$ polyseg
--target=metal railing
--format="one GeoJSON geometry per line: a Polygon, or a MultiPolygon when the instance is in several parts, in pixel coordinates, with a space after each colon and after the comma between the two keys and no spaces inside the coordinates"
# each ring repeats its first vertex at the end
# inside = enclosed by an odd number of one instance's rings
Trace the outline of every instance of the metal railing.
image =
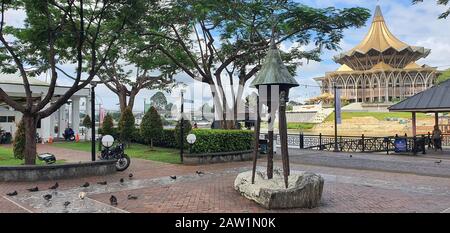
{"type": "MultiPolygon", "coordinates": [[[[395,146],[396,139],[405,139],[406,144],[403,152],[418,153],[420,152],[425,153],[426,147],[430,148],[431,139],[430,135],[419,135],[415,137],[409,137],[406,135],[402,136],[370,137],[364,135],[358,136],[338,136],[337,139],[338,150],[344,152],[386,152],[387,154],[396,150],[396,144],[395,146]]],[[[301,134],[288,134],[288,147],[293,148],[315,150],[334,151],[335,141],[334,135],[321,135],[323,134],[316,135],[299,133],[301,134]]],[[[450,145],[450,134],[443,135],[442,146],[450,145]]],[[[276,134],[276,144],[280,145],[280,139],[279,134],[276,134]]],[[[262,134],[260,138],[267,138],[265,134],[262,134]]]]}

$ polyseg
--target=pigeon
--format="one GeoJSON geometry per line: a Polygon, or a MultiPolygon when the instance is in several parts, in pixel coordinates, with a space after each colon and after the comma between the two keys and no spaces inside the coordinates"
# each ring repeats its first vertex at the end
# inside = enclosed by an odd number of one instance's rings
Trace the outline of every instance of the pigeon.
{"type": "Polygon", "coordinates": [[[36,187],[27,189],[29,192],[35,192],[39,191],[39,189],[36,185],[36,187]]]}
{"type": "Polygon", "coordinates": [[[110,204],[113,206],[117,206],[118,205],[117,198],[113,195],[111,195],[110,200],[110,204]]]}
{"type": "Polygon", "coordinates": [[[49,189],[53,189],[51,190],[56,189],[60,186],[59,185],[57,181],[54,185],[49,188],[49,189]]]}
{"type": "Polygon", "coordinates": [[[17,191],[13,191],[15,192],[7,193],[7,196],[15,196],[19,193],[17,191]]]}
{"type": "Polygon", "coordinates": [[[51,194],[47,194],[42,197],[47,201],[50,201],[52,199],[52,195],[51,194]]]}
{"type": "Polygon", "coordinates": [[[139,197],[129,194],[127,198],[129,200],[137,200],[138,198],[139,197]]]}
{"type": "Polygon", "coordinates": [[[79,198],[82,199],[84,199],[86,195],[86,193],[84,192],[80,192],[79,194],[79,198]]]}
{"type": "Polygon", "coordinates": [[[169,177],[174,180],[178,177],[175,176],[171,176],[169,177]]]}
{"type": "Polygon", "coordinates": [[[63,205],[66,209],[71,203],[72,202],[67,201],[66,202],[65,201],[63,205]]]}
{"type": "Polygon", "coordinates": [[[120,183],[124,183],[124,179],[122,177],[120,180],[120,183]]]}
{"type": "Polygon", "coordinates": [[[437,161],[434,163],[439,164],[443,161],[441,160],[437,161]]]}
{"type": "Polygon", "coordinates": [[[201,171],[196,171],[196,174],[201,175],[203,175],[205,173],[201,171]]]}
{"type": "Polygon", "coordinates": [[[133,174],[131,172],[129,175],[130,180],[131,179],[133,178],[133,174]]]}
{"type": "Polygon", "coordinates": [[[97,184],[103,185],[107,185],[107,181],[102,181],[104,182],[98,182],[97,184]]]}
{"type": "Polygon", "coordinates": [[[352,158],[352,155],[350,153],[349,157],[352,158]]]}
{"type": "Polygon", "coordinates": [[[87,182],[81,186],[79,187],[84,187],[85,188],[90,186],[89,182],[87,182]]]}

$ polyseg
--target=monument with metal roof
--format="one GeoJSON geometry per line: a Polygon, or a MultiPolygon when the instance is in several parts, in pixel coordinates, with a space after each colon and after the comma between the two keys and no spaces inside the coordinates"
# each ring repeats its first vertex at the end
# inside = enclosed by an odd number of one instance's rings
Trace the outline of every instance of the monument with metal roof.
{"type": "Polygon", "coordinates": [[[377,6],[374,15],[370,29],[364,39],[356,46],[352,49],[335,56],[333,60],[342,66],[333,72],[327,72],[324,77],[315,78],[321,85],[321,93],[333,93],[333,81],[342,91],[342,97],[346,99],[351,103],[356,102],[369,103],[383,103],[390,104],[396,101],[401,100],[427,89],[435,84],[438,74],[437,69],[426,65],[419,65],[416,63],[419,59],[427,57],[430,53],[430,49],[417,46],[412,46],[398,39],[389,29],[383,16],[380,6],[377,6]]]}

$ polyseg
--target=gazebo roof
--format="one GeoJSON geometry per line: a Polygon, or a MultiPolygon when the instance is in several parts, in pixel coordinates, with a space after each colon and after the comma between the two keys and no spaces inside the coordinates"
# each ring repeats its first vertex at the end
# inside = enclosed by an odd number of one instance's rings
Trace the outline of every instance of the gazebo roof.
{"type": "Polygon", "coordinates": [[[388,108],[389,111],[398,112],[450,112],[450,79],[440,84],[432,87],[428,89],[406,99],[388,108]]]}
{"type": "Polygon", "coordinates": [[[260,70],[251,84],[250,87],[257,87],[260,85],[286,85],[290,87],[300,86],[290,73],[287,68],[284,64],[281,58],[280,53],[272,40],[271,47],[267,53],[263,64],[261,70],[260,70]]]}

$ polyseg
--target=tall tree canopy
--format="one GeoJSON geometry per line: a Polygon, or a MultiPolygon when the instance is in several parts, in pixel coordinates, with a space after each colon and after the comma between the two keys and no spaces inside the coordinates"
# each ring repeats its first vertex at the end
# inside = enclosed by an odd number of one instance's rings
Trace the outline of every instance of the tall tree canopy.
{"type": "Polygon", "coordinates": [[[161,91],[157,92],[150,98],[151,102],[151,106],[153,106],[158,111],[162,111],[166,110],[167,103],[167,99],[163,92],[159,92],[161,91]]]}
{"type": "MultiPolygon", "coordinates": [[[[448,17],[450,14],[450,6],[448,9],[441,14],[440,14],[438,18],[440,19],[444,19],[448,17]]],[[[440,5],[446,6],[448,5],[450,1],[448,0],[437,0],[437,4],[440,5]]],[[[418,3],[423,2],[423,0],[412,0],[413,4],[417,4],[418,3]]]]}
{"type": "Polygon", "coordinates": [[[296,71],[301,59],[320,61],[320,55],[323,49],[336,49],[343,36],[343,29],[363,26],[370,15],[368,9],[358,8],[351,8],[339,9],[332,7],[321,9],[314,8],[291,1],[281,0],[241,0],[237,1],[221,0],[214,1],[204,0],[177,0],[168,2],[161,2],[158,11],[146,17],[142,24],[140,34],[150,51],[158,50],[168,58],[190,77],[209,85],[214,100],[215,108],[222,121],[224,127],[235,126],[234,121],[226,125],[227,120],[235,121],[237,114],[237,105],[241,103],[242,96],[245,84],[260,70],[262,61],[268,48],[273,29],[277,32],[276,43],[290,42],[294,44],[291,50],[283,52],[282,56],[292,73],[296,71]],[[232,88],[225,88],[228,84],[232,88]],[[308,50],[302,48],[312,48],[308,50]]]}
{"type": "MultiPolygon", "coordinates": [[[[119,40],[119,43],[115,44],[111,49],[112,56],[109,57],[98,72],[98,76],[109,89],[119,97],[120,110],[124,111],[127,106],[133,109],[136,96],[143,89],[156,89],[170,91],[170,89],[175,83],[173,76],[178,68],[173,62],[156,49],[145,49],[147,45],[136,32],[140,28],[139,20],[135,20],[128,30],[124,30],[119,40]]],[[[158,1],[144,1],[142,8],[146,15],[150,15],[158,9],[158,1]]]]}
{"type": "Polygon", "coordinates": [[[111,49],[117,42],[121,34],[132,20],[139,19],[142,0],[119,0],[115,1],[97,0],[43,0],[39,1],[31,0],[1,0],[0,49],[0,70],[5,73],[17,73],[18,78],[23,81],[25,101],[20,101],[9,96],[4,90],[0,89],[0,99],[16,110],[22,113],[26,132],[25,164],[35,164],[36,154],[36,146],[35,139],[37,122],[53,113],[77,91],[87,86],[111,54],[111,49]],[[48,70],[50,74],[50,81],[47,92],[37,98],[32,94],[29,78],[40,74],[48,70]],[[53,100],[56,83],[60,78],[57,71],[61,72],[65,76],[73,80],[72,85],[68,88],[67,92],[53,100]],[[24,25],[5,25],[5,15],[7,11],[20,11],[25,13],[24,25]],[[72,63],[74,72],[69,72],[61,67],[72,63]]]}

